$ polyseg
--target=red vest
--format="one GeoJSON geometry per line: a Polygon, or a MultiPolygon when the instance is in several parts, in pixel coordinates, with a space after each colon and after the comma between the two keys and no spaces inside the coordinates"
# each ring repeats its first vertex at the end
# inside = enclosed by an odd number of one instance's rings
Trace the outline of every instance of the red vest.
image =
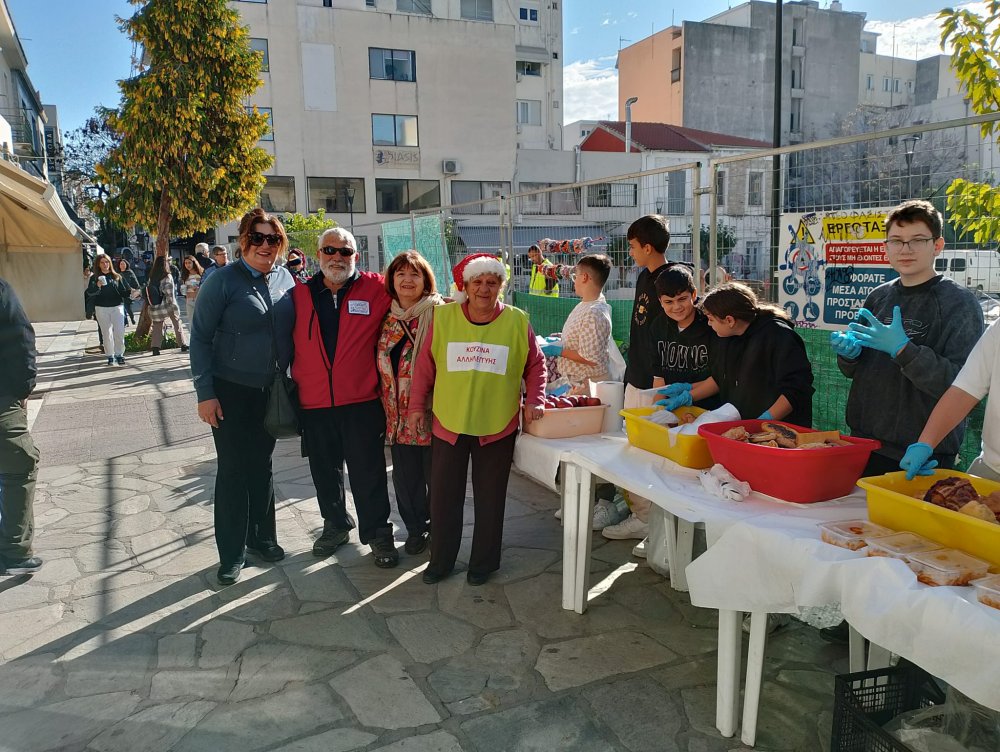
{"type": "Polygon", "coordinates": [[[358,403],[379,398],[379,381],[376,365],[376,346],[383,320],[390,307],[391,299],[385,290],[382,275],[360,271],[360,277],[350,286],[341,303],[337,344],[332,364],[324,345],[317,314],[312,301],[311,285],[296,285],[292,291],[296,317],[293,333],[294,354],[291,369],[292,377],[298,387],[298,398],[302,409],[314,409],[358,403]],[[351,312],[353,300],[358,312],[351,312]]]}

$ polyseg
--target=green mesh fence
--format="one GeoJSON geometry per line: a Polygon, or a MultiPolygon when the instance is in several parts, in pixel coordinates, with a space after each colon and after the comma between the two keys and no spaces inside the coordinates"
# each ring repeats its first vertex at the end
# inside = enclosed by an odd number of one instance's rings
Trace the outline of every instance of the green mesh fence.
{"type": "MultiPolygon", "coordinates": [[[[820,430],[837,430],[848,433],[845,417],[850,381],[842,375],[836,363],[836,357],[829,346],[829,331],[797,329],[806,347],[814,372],[813,423],[820,430]]],[[[572,308],[578,303],[578,299],[563,298],[555,299],[515,291],[513,295],[513,304],[528,313],[534,332],[544,335],[559,331],[572,308]]],[[[964,441],[960,452],[959,467],[964,469],[980,454],[981,435],[984,418],[985,401],[975,409],[970,416],[964,441]]],[[[614,338],[625,345],[621,349],[627,352],[632,300],[611,300],[614,338]]]]}

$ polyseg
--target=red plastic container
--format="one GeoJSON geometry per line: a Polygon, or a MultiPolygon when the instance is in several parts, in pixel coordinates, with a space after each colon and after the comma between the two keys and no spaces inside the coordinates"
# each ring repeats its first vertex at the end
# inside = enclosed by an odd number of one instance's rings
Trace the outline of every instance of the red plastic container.
{"type": "MultiPolygon", "coordinates": [[[[751,434],[761,431],[761,420],[743,420],[704,425],[699,428],[699,434],[706,439],[714,462],[723,465],[737,478],[747,482],[757,492],[796,503],[810,503],[837,498],[852,492],[868,461],[870,453],[881,446],[879,441],[843,436],[852,446],[831,447],[816,449],[792,449],[758,446],[726,438],[720,435],[733,427],[742,426],[751,434]]],[[[777,421],[772,421],[804,433],[815,430],[777,421]]]]}

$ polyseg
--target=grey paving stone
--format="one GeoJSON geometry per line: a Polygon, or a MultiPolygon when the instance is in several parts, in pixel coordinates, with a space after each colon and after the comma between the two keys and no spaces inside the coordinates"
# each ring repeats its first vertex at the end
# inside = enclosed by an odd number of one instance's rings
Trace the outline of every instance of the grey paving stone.
{"type": "Polygon", "coordinates": [[[420,573],[403,568],[412,562],[416,564],[417,560],[404,556],[401,560],[401,566],[393,569],[381,569],[374,567],[356,567],[342,570],[361,597],[376,613],[397,613],[427,610],[432,607],[434,590],[422,582],[420,573]]]}
{"type": "Polygon", "coordinates": [[[336,609],[322,611],[275,621],[271,625],[269,634],[276,639],[298,644],[325,647],[335,647],[351,650],[379,650],[386,646],[385,640],[374,631],[363,615],[356,613],[344,616],[336,609]]]}
{"type": "Polygon", "coordinates": [[[324,650],[274,642],[264,642],[250,647],[243,654],[238,682],[230,697],[231,701],[240,701],[268,695],[280,691],[291,682],[310,682],[320,680],[348,666],[358,659],[358,654],[350,651],[324,650]]]}
{"type": "Polygon", "coordinates": [[[345,699],[354,714],[362,725],[371,727],[393,729],[416,727],[441,721],[441,717],[407,673],[400,662],[387,654],[381,654],[331,679],[330,686],[345,699]]]}
{"type": "Polygon", "coordinates": [[[92,738],[105,728],[130,715],[142,699],[139,695],[128,692],[117,692],[73,699],[34,708],[4,718],[2,743],[6,749],[21,751],[44,752],[51,750],[68,750],[82,748],[92,738]]]}
{"type": "Polygon", "coordinates": [[[503,585],[493,579],[484,586],[474,588],[468,586],[462,576],[455,576],[446,579],[437,585],[438,608],[445,613],[485,630],[507,627],[513,624],[513,617],[507,602],[503,585]]]}
{"type": "Polygon", "coordinates": [[[188,446],[184,447],[147,452],[140,455],[139,460],[143,465],[179,465],[206,454],[206,449],[201,446],[188,446]]]}
{"type": "Polygon", "coordinates": [[[64,692],[72,697],[128,690],[141,691],[147,684],[155,661],[156,647],[154,637],[142,634],[133,634],[106,642],[98,638],[69,651],[61,660],[67,675],[64,692]]]}
{"type": "Polygon", "coordinates": [[[53,557],[53,551],[43,551],[44,565],[40,571],[31,577],[31,583],[41,585],[52,585],[68,583],[72,583],[80,576],[80,572],[74,560],[70,556],[53,557]]]}
{"type": "Polygon", "coordinates": [[[477,630],[462,622],[443,614],[433,613],[396,615],[387,619],[387,625],[397,640],[417,663],[429,663],[463,653],[474,645],[477,638],[477,630]]]}
{"type": "Polygon", "coordinates": [[[589,688],[582,693],[590,703],[596,716],[613,731],[624,746],[632,752],[683,752],[683,748],[677,745],[674,737],[687,726],[679,696],[670,693],[647,677],[637,677],[589,688]]]}
{"type": "Polygon", "coordinates": [[[716,686],[709,687],[694,687],[681,690],[681,693],[687,719],[691,728],[705,734],[716,734],[715,723],[715,712],[716,686]]]}
{"type": "Polygon", "coordinates": [[[539,655],[535,668],[544,678],[549,689],[556,691],[588,683],[611,676],[643,670],[666,662],[676,658],[673,653],[646,636],[635,632],[623,632],[598,635],[570,640],[545,646],[539,655]]]}
{"type": "Polygon", "coordinates": [[[72,596],[78,598],[149,583],[155,579],[154,574],[135,571],[120,571],[122,572],[98,573],[78,578],[72,585],[72,596]]]}
{"type": "Polygon", "coordinates": [[[561,609],[561,576],[553,574],[545,573],[534,578],[506,586],[504,590],[516,621],[541,637],[553,639],[584,635],[587,631],[588,621],[573,612],[561,609]]]}
{"type": "Polygon", "coordinates": [[[463,752],[463,748],[457,739],[449,733],[443,730],[420,736],[411,737],[388,745],[375,748],[372,752],[463,752]]]}
{"type": "Polygon", "coordinates": [[[561,544],[558,550],[543,550],[532,548],[508,547],[503,550],[501,569],[491,578],[502,585],[518,580],[535,576],[543,572],[550,566],[561,558],[561,544]]]}
{"type": "Polygon", "coordinates": [[[203,643],[199,660],[199,665],[208,668],[224,666],[233,663],[242,651],[256,639],[253,626],[222,619],[216,619],[209,622],[202,628],[201,635],[203,643]]]}
{"type": "MultiPolygon", "coordinates": [[[[298,602],[288,585],[272,582],[260,587],[254,586],[253,590],[234,600],[226,602],[225,609],[226,616],[236,620],[252,623],[258,623],[295,616],[298,612],[298,602]]],[[[316,604],[322,608],[324,604],[316,604]]]]}
{"type": "Polygon", "coordinates": [[[19,644],[26,641],[34,635],[39,634],[58,623],[64,614],[64,606],[60,603],[34,608],[25,609],[14,612],[0,613],[0,655],[7,655],[9,650],[19,644]]]}
{"type": "Polygon", "coordinates": [[[353,602],[357,600],[357,595],[345,579],[344,572],[335,566],[331,566],[327,560],[318,559],[310,554],[296,556],[294,563],[287,564],[282,567],[297,598],[302,601],[314,601],[326,603],[353,602]]]}
{"type": "Polygon", "coordinates": [[[467,659],[460,659],[449,663],[432,673],[428,678],[428,683],[435,692],[442,703],[452,703],[478,695],[484,690],[489,679],[489,671],[467,659]]]}
{"type": "Polygon", "coordinates": [[[813,737],[816,717],[821,710],[826,709],[832,699],[832,694],[823,698],[811,697],[798,690],[768,682],[762,687],[758,719],[758,746],[771,750],[796,750],[804,748],[806,741],[813,737]]]}
{"type": "Polygon", "coordinates": [[[220,706],[205,718],[173,748],[178,752],[246,752],[270,747],[286,740],[305,735],[318,728],[341,720],[342,715],[324,685],[311,685],[294,688],[269,697],[220,706]]]}
{"type": "Polygon", "coordinates": [[[227,701],[238,679],[239,667],[235,665],[216,669],[162,670],[153,675],[150,691],[150,699],[162,701],[189,698],[205,699],[220,702],[227,701]]]}
{"type": "Polygon", "coordinates": [[[33,577],[25,581],[20,582],[13,578],[0,579],[0,612],[9,612],[33,607],[49,602],[49,588],[40,584],[36,585],[33,577]]]}
{"type": "Polygon", "coordinates": [[[461,728],[476,746],[477,750],[503,750],[507,752],[540,752],[552,750],[572,750],[576,752],[606,752],[615,749],[612,741],[593,723],[590,708],[584,709],[571,697],[567,696],[558,699],[524,704],[513,708],[467,720],[461,724],[461,728]]]}
{"type": "Polygon", "coordinates": [[[274,749],[272,752],[350,752],[367,746],[377,738],[375,735],[349,728],[337,728],[312,736],[292,742],[274,749]]]}
{"type": "Polygon", "coordinates": [[[114,505],[113,510],[115,516],[125,516],[137,514],[147,510],[150,505],[150,497],[146,494],[136,494],[136,495],[114,505]]]}
{"type": "Polygon", "coordinates": [[[714,656],[709,656],[681,661],[658,668],[650,672],[650,676],[668,690],[681,689],[710,685],[714,685],[717,679],[717,662],[714,656]]]}
{"type": "Polygon", "coordinates": [[[90,742],[87,748],[102,752],[134,752],[139,749],[145,752],[167,752],[215,707],[214,703],[203,701],[193,701],[186,703],[174,703],[155,706],[140,711],[107,729],[90,742]]]}
{"type": "Polygon", "coordinates": [[[51,653],[25,657],[18,660],[0,664],[0,714],[11,712],[41,704],[61,680],[60,674],[54,666],[56,655],[51,653]]]}
{"type": "Polygon", "coordinates": [[[169,635],[159,638],[157,645],[157,667],[161,669],[174,668],[194,668],[197,663],[197,635],[193,633],[182,633],[184,634],[169,635]]]}

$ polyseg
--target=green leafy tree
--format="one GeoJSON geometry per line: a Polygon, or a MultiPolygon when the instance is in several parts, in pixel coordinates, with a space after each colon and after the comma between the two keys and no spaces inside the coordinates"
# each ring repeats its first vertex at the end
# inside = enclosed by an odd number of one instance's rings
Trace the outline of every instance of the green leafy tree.
{"type": "MultiPolygon", "coordinates": [[[[942,22],[941,46],[951,43],[953,50],[951,65],[968,98],[972,111],[979,115],[1000,112],[1000,0],[988,0],[985,4],[985,13],[980,15],[969,10],[948,8],[942,11],[937,18],[942,22]]],[[[953,181],[947,189],[949,218],[959,231],[971,233],[978,244],[993,243],[1000,237],[1000,189],[989,183],[960,178],[953,181]]],[[[1000,135],[1000,120],[981,124],[981,133],[984,139],[1000,135]]]]}
{"type": "MultiPolygon", "coordinates": [[[[734,228],[719,221],[716,228],[716,241],[717,259],[721,260],[724,255],[730,252],[736,246],[737,240],[736,232],[734,228]]],[[[702,224],[699,231],[700,237],[700,254],[703,268],[708,264],[709,258],[710,228],[706,225],[702,224]]]]}
{"type": "Polygon", "coordinates": [[[312,255],[317,247],[319,238],[325,230],[339,226],[336,221],[326,218],[324,211],[318,210],[312,214],[304,214],[296,213],[285,215],[282,219],[286,232],[289,237],[290,247],[299,247],[307,256],[312,255]]]}
{"type": "Polygon", "coordinates": [[[130,19],[118,19],[121,28],[144,50],[144,65],[136,75],[119,83],[123,98],[120,108],[108,112],[107,125],[121,140],[95,170],[110,194],[98,205],[103,215],[123,227],[137,224],[156,229],[156,255],[168,255],[170,234],[190,235],[206,227],[238,217],[255,203],[264,184],[263,172],[271,165],[272,157],[256,143],[268,131],[268,116],[245,109],[246,100],[259,86],[262,55],[250,48],[248,32],[225,0],[129,0],[140,8],[130,19]]]}

